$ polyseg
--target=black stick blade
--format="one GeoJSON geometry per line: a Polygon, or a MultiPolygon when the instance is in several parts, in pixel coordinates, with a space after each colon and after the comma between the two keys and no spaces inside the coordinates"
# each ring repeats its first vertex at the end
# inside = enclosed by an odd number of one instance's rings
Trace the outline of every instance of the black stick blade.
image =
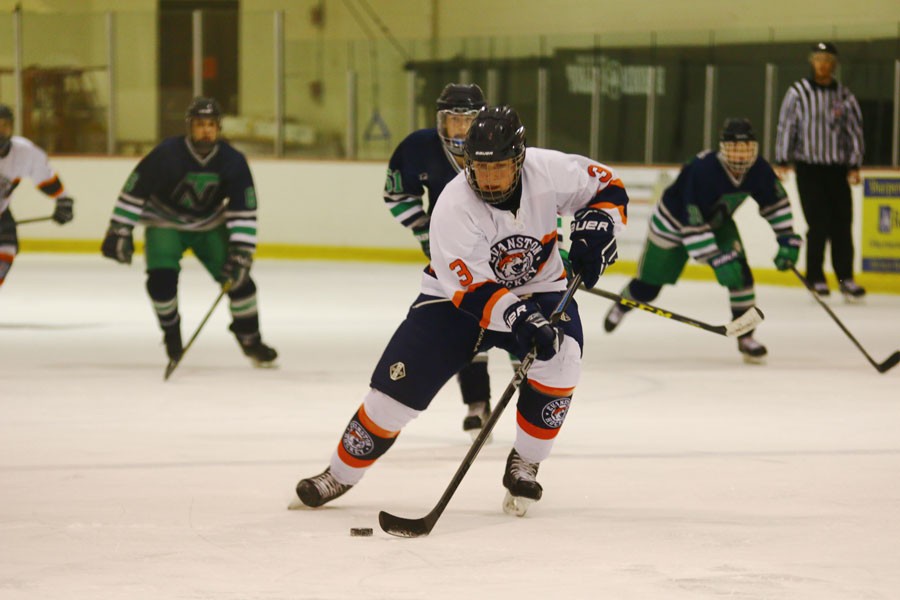
{"type": "Polygon", "coordinates": [[[889,358],[880,364],[876,366],[877,370],[881,373],[884,373],[895,366],[900,362],[900,351],[895,351],[889,358]]]}
{"type": "Polygon", "coordinates": [[[384,511],[379,511],[379,524],[383,531],[394,536],[410,538],[421,537],[427,536],[431,531],[435,523],[435,519],[429,519],[430,515],[417,519],[409,519],[393,515],[384,511]]]}

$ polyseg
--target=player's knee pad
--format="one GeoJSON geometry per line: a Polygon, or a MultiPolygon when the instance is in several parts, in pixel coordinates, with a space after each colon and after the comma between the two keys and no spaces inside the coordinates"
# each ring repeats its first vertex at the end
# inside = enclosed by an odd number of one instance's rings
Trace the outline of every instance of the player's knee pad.
{"type": "MultiPolygon", "coordinates": [[[[353,469],[364,469],[370,466],[392,446],[403,427],[420,413],[376,390],[371,388],[362,404],[348,424],[338,446],[337,454],[342,464],[353,469]]],[[[355,479],[352,474],[343,480],[355,479]]]]}
{"type": "Polygon", "coordinates": [[[581,347],[575,339],[566,334],[563,339],[558,352],[549,361],[535,361],[528,373],[528,381],[549,389],[565,389],[574,388],[579,381],[581,368],[581,347]]]}
{"type": "Polygon", "coordinates": [[[179,272],[173,269],[152,269],[147,272],[146,288],[151,299],[158,301],[167,301],[177,297],[177,291],[179,272]]]}
{"type": "Polygon", "coordinates": [[[650,302],[656,298],[660,292],[662,286],[645,282],[638,279],[633,279],[629,284],[626,295],[632,299],[642,302],[650,302]]]}

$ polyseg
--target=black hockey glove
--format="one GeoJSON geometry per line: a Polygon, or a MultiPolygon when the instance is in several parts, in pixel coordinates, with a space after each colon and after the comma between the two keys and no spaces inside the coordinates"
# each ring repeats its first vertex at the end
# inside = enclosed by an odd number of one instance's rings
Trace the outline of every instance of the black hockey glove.
{"type": "Polygon", "coordinates": [[[430,253],[429,226],[426,222],[425,226],[413,228],[413,233],[416,239],[420,244],[423,252],[430,261],[431,256],[430,253]]]}
{"type": "Polygon", "coordinates": [[[102,244],[101,249],[103,256],[110,258],[124,264],[131,264],[134,250],[133,235],[133,227],[128,225],[114,222],[110,224],[102,244]]]}
{"type": "Polygon", "coordinates": [[[539,307],[533,302],[529,300],[523,300],[514,304],[504,312],[504,320],[511,330],[518,344],[527,350],[536,349],[536,359],[544,361],[550,360],[558,352],[564,335],[563,331],[549,322],[540,311],[539,307]]]}
{"type": "Polygon", "coordinates": [[[617,260],[617,245],[614,233],[614,220],[607,212],[590,208],[584,208],[575,213],[575,217],[571,225],[571,243],[568,257],[574,271],[581,274],[583,284],[589,289],[593,287],[605,270],[617,260]]]}
{"type": "Polygon", "coordinates": [[[65,196],[60,196],[56,201],[55,209],[51,217],[53,221],[59,224],[64,224],[73,220],[73,206],[74,202],[72,198],[65,196]]]}
{"type": "Polygon", "coordinates": [[[227,256],[221,272],[221,276],[223,280],[231,280],[232,284],[230,288],[235,289],[241,286],[249,277],[249,273],[253,260],[253,256],[251,251],[247,247],[234,244],[230,244],[227,256]]]}

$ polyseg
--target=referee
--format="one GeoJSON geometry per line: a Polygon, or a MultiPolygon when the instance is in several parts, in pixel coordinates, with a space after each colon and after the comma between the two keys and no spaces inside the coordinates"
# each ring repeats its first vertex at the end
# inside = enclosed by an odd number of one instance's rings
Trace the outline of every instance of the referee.
{"type": "Polygon", "coordinates": [[[808,225],[807,240],[807,266],[806,277],[820,296],[827,296],[829,292],[823,269],[826,242],[830,241],[832,266],[840,285],[840,290],[848,301],[860,301],[867,292],[853,280],[852,203],[850,185],[860,183],[859,171],[864,151],[861,113],[857,100],[849,89],[834,78],[838,52],[830,41],[813,44],[809,58],[813,75],[793,83],[787,91],[781,106],[777,130],[775,160],[776,170],[782,179],[786,174],[789,163],[794,165],[801,206],[808,225]]]}

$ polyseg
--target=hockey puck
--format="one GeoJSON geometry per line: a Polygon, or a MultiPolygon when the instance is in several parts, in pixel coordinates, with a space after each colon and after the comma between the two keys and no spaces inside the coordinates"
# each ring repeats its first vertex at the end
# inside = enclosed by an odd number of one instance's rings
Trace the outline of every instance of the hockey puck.
{"type": "Polygon", "coordinates": [[[350,528],[350,536],[361,537],[369,537],[373,535],[373,528],[350,528]]]}

